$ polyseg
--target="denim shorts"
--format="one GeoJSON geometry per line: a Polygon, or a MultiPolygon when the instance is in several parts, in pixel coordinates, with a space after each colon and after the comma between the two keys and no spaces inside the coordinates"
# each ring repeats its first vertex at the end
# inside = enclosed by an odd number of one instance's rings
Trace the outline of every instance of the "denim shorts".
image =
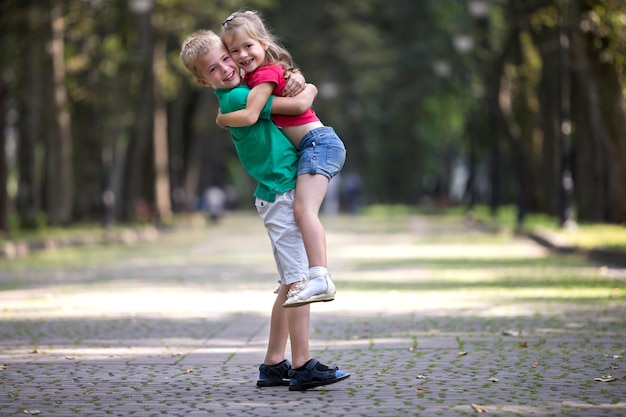
{"type": "Polygon", "coordinates": [[[346,150],[344,144],[335,132],[333,128],[324,126],[312,130],[305,135],[298,146],[298,152],[299,162],[297,175],[310,174],[321,174],[326,176],[329,180],[339,173],[345,163],[346,157],[346,150]]]}
{"type": "Polygon", "coordinates": [[[301,233],[294,216],[295,189],[292,190],[276,196],[275,202],[270,202],[259,199],[255,199],[255,205],[258,213],[262,219],[271,242],[272,250],[282,286],[301,281],[308,276],[308,260],[301,233]]]}

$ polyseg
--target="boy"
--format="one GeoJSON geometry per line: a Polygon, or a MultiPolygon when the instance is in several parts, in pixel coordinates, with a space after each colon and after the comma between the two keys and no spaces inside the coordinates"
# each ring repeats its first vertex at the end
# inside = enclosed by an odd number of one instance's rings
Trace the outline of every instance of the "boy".
{"type": "MultiPolygon", "coordinates": [[[[301,233],[295,221],[293,214],[298,157],[296,149],[270,120],[270,111],[285,114],[299,114],[311,105],[317,89],[313,86],[308,86],[304,93],[292,98],[271,96],[262,112],[258,122],[251,126],[231,128],[232,138],[243,166],[258,183],[254,193],[257,210],[263,221],[270,238],[281,282],[272,310],[268,346],[264,362],[259,368],[258,387],[288,385],[290,391],[300,391],[337,382],[347,378],[351,375],[334,367],[327,367],[311,357],[309,349],[310,304],[287,309],[282,307],[290,285],[301,280],[308,275],[308,264],[301,233]],[[291,341],[292,363],[285,359],[285,350],[288,337],[291,341]]],[[[245,108],[249,88],[240,85],[241,80],[238,68],[218,36],[210,31],[200,31],[192,34],[183,42],[180,57],[186,68],[193,74],[200,85],[213,88],[220,102],[220,112],[225,113],[245,108]]]]}

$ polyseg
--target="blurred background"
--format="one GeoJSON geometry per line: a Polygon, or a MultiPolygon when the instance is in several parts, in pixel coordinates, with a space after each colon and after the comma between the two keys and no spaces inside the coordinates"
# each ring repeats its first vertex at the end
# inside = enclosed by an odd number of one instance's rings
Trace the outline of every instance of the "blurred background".
{"type": "Polygon", "coordinates": [[[564,227],[576,221],[615,223],[626,222],[626,41],[626,3],[622,0],[251,0],[1,0],[0,5],[0,229],[4,231],[89,222],[105,224],[137,221],[168,222],[174,214],[205,210],[218,203],[229,209],[251,209],[254,183],[241,167],[227,131],[216,126],[217,100],[211,89],[201,89],[178,62],[181,41],[197,28],[219,31],[221,23],[233,10],[257,9],[292,54],[307,80],[320,89],[314,107],[324,124],[334,127],[348,148],[348,159],[340,177],[333,181],[325,211],[355,213],[372,204],[397,204],[440,210],[458,206],[470,211],[477,205],[487,206],[495,216],[500,207],[513,205],[520,225],[529,212],[550,214],[564,227]]]}

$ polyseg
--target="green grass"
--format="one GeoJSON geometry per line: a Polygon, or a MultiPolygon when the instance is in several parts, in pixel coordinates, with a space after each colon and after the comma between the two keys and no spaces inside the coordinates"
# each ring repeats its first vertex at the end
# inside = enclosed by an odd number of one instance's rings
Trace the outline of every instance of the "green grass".
{"type": "MultiPolygon", "coordinates": [[[[595,224],[583,223],[577,224],[575,228],[569,230],[560,227],[559,220],[555,217],[544,214],[528,213],[521,229],[522,231],[540,233],[547,233],[572,246],[582,249],[607,248],[621,250],[626,250],[626,225],[593,223],[595,224]]],[[[512,206],[501,207],[498,211],[496,217],[492,217],[489,208],[485,206],[477,206],[471,213],[472,217],[491,226],[506,230],[513,230],[517,229],[516,208],[512,206]]],[[[454,209],[450,213],[456,215],[461,215],[462,209],[454,209]]]]}
{"type": "MultiPolygon", "coordinates": [[[[608,248],[622,250],[626,250],[626,225],[595,223],[580,223],[572,230],[561,229],[558,217],[537,213],[528,213],[520,231],[540,233],[549,233],[570,245],[581,249],[608,248]]],[[[467,213],[464,207],[455,207],[444,210],[434,210],[420,211],[416,206],[398,205],[373,205],[368,207],[363,211],[363,215],[372,218],[402,217],[421,213],[430,215],[458,217],[469,216],[483,223],[500,230],[513,232],[518,229],[517,224],[517,208],[513,206],[504,206],[499,208],[494,218],[488,206],[475,206],[471,213],[467,213]]]]}
{"type": "Polygon", "coordinates": [[[609,248],[622,250],[626,250],[626,227],[618,225],[598,224],[588,225],[590,224],[581,224],[574,230],[564,230],[560,229],[551,231],[571,243],[573,245],[584,249],[601,248],[609,248]]]}
{"type": "MultiPolygon", "coordinates": [[[[626,225],[600,224],[578,224],[574,230],[566,230],[559,227],[558,218],[544,214],[528,213],[521,230],[526,232],[547,233],[554,237],[558,238],[560,242],[582,249],[605,248],[621,250],[626,250],[626,225]]],[[[498,230],[514,232],[517,228],[516,217],[516,209],[513,205],[500,207],[495,218],[491,216],[489,206],[476,206],[470,214],[466,213],[464,207],[455,207],[444,210],[420,210],[417,206],[405,205],[371,205],[364,209],[362,215],[371,220],[380,220],[385,232],[390,232],[389,228],[393,227],[393,223],[389,223],[389,218],[398,218],[398,228],[404,227],[403,218],[412,215],[421,214],[455,218],[469,216],[498,230]]],[[[27,243],[47,240],[68,241],[85,239],[89,238],[103,240],[107,232],[113,235],[122,233],[128,230],[138,230],[147,226],[145,224],[122,224],[114,225],[107,230],[97,223],[86,223],[78,224],[67,227],[54,227],[45,225],[45,221],[41,221],[37,230],[21,230],[16,227],[16,221],[12,221],[11,231],[8,235],[0,236],[0,244],[11,242],[27,243]]],[[[188,218],[174,218],[173,223],[190,220],[188,218]]],[[[198,218],[193,221],[202,221],[198,218]]]]}

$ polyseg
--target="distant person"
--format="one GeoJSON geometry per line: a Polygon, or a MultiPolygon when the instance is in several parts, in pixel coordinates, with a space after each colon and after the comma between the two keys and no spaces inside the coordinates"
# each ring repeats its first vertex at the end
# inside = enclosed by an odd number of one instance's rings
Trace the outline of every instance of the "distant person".
{"type": "MultiPolygon", "coordinates": [[[[309,349],[310,304],[291,308],[283,308],[291,284],[301,281],[307,274],[307,257],[301,234],[294,216],[295,187],[298,161],[297,150],[270,119],[270,109],[276,112],[302,112],[303,97],[309,97],[303,108],[310,108],[317,90],[311,85],[304,92],[293,98],[270,96],[262,111],[259,120],[250,126],[230,128],[232,138],[242,164],[250,175],[258,181],[254,195],[256,208],[263,221],[270,239],[281,283],[272,309],[269,340],[264,363],[259,366],[258,387],[289,385],[289,391],[299,391],[334,383],[348,378],[350,374],[335,367],[329,367],[312,358],[309,349]],[[285,351],[288,338],[291,343],[292,363],[285,358],[285,351]]],[[[200,31],[189,36],[182,44],[180,57],[184,65],[196,78],[200,85],[213,88],[218,98],[222,112],[226,113],[244,108],[250,89],[240,84],[239,70],[220,39],[214,32],[200,31]]]]}
{"type": "Polygon", "coordinates": [[[322,209],[323,214],[331,216],[337,215],[340,211],[341,190],[342,182],[340,173],[333,178],[333,181],[330,181],[326,195],[323,202],[322,209]]]}
{"type": "MultiPolygon", "coordinates": [[[[331,127],[325,126],[310,108],[298,115],[273,114],[272,119],[298,150],[299,160],[295,203],[294,207],[296,220],[302,233],[309,263],[309,273],[307,279],[292,286],[284,307],[297,306],[312,302],[334,300],[336,289],[327,268],[327,254],[325,230],[319,218],[319,211],[331,180],[343,167],[346,157],[345,145],[331,127]]],[[[285,70],[294,67],[290,53],[278,43],[255,11],[240,11],[232,14],[223,22],[221,37],[232,57],[245,73],[244,81],[251,89],[245,109],[227,114],[218,114],[217,121],[220,126],[238,127],[251,125],[256,122],[270,95],[282,96],[285,83],[284,76],[285,70]]]]}
{"type": "Polygon", "coordinates": [[[348,209],[351,214],[358,214],[361,212],[363,204],[363,181],[361,177],[357,172],[351,171],[344,176],[343,182],[348,209]]]}
{"type": "Polygon", "coordinates": [[[217,186],[210,186],[205,190],[203,198],[204,207],[207,213],[212,221],[216,222],[223,216],[226,206],[226,195],[225,191],[221,188],[217,186]]]}

